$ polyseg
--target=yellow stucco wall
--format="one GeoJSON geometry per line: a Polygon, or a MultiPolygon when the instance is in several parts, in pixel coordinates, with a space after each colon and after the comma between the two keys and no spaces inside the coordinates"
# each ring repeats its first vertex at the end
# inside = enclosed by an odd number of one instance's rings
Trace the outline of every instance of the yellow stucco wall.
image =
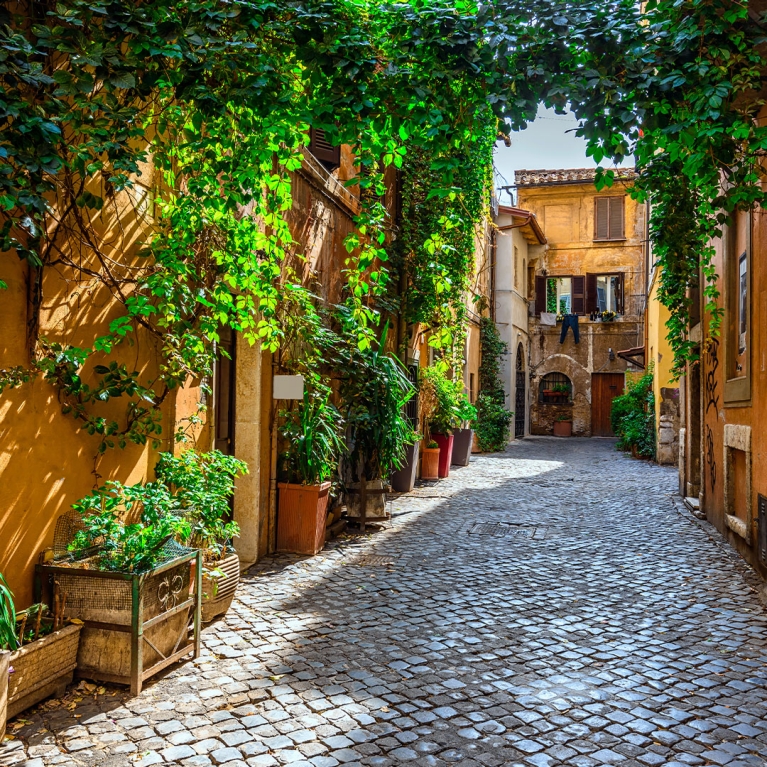
{"type": "Polygon", "coordinates": [[[671,347],[667,339],[667,330],[666,326],[670,315],[669,310],[658,300],[658,280],[659,274],[657,269],[653,276],[648,297],[646,317],[646,343],[645,356],[647,365],[653,364],[654,370],[653,386],[655,398],[655,406],[656,428],[660,423],[660,414],[661,388],[678,386],[671,372],[673,361],[673,355],[671,347]]]}

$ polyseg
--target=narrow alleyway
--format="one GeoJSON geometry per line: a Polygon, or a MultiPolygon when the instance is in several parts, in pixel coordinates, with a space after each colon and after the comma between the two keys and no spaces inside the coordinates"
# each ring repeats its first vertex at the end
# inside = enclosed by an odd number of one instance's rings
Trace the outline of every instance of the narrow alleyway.
{"type": "Polygon", "coordinates": [[[375,535],[338,541],[313,560],[283,557],[263,561],[244,579],[234,610],[204,633],[204,657],[169,673],[134,700],[110,687],[99,694],[83,688],[67,704],[32,713],[0,755],[0,764],[207,765],[326,767],[337,765],[593,765],[767,765],[767,613],[758,601],[751,575],[733,553],[673,501],[676,472],[617,454],[611,441],[540,439],[515,443],[504,455],[481,457],[446,481],[395,501],[393,525],[375,535]]]}

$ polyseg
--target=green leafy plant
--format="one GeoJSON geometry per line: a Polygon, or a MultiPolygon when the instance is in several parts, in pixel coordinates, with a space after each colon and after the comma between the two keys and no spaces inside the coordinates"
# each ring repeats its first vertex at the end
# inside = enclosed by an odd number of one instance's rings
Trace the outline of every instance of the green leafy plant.
{"type": "Polygon", "coordinates": [[[457,417],[461,423],[466,424],[470,423],[476,419],[477,415],[477,409],[469,400],[467,396],[462,391],[458,397],[458,402],[456,410],[457,417]]]}
{"type": "Polygon", "coordinates": [[[289,446],[282,456],[282,471],[287,481],[301,484],[314,485],[320,484],[331,478],[337,470],[338,461],[345,448],[343,437],[343,424],[341,415],[337,409],[330,401],[330,390],[326,387],[319,391],[311,392],[305,388],[302,402],[291,411],[283,411],[281,415],[284,420],[281,433],[289,446]]]}
{"type": "Polygon", "coordinates": [[[418,437],[404,411],[404,407],[415,391],[402,362],[393,355],[385,351],[388,322],[384,324],[381,340],[376,349],[351,348],[341,374],[341,395],[342,409],[347,429],[347,441],[352,475],[359,479],[364,472],[365,480],[385,478],[394,470],[401,468],[405,461],[407,445],[414,443],[418,437]]]}
{"type": "Polygon", "coordinates": [[[202,549],[206,562],[218,560],[225,554],[233,538],[239,534],[239,525],[229,518],[231,514],[230,504],[236,478],[248,472],[247,463],[216,450],[203,453],[188,448],[179,457],[169,453],[162,453],[155,468],[156,480],[166,487],[170,493],[174,510],[181,514],[185,523],[189,525],[189,535],[179,537],[180,542],[190,547],[202,549]]]}
{"type": "Polygon", "coordinates": [[[626,451],[635,451],[638,456],[654,459],[656,454],[656,437],[653,383],[653,372],[651,368],[647,373],[637,380],[628,382],[625,393],[613,399],[611,410],[611,425],[618,439],[617,448],[626,451]]]}
{"type": "Polygon", "coordinates": [[[501,339],[494,322],[488,317],[482,317],[480,323],[481,363],[479,373],[479,392],[476,403],[477,415],[473,425],[480,449],[484,452],[495,452],[504,450],[508,442],[513,413],[505,408],[505,394],[500,376],[501,357],[507,352],[507,346],[501,339]]]}
{"type": "Polygon", "coordinates": [[[179,457],[168,454],[161,455],[156,468],[157,481],[133,485],[110,481],[73,505],[82,517],[84,528],[77,533],[69,548],[77,558],[90,557],[96,568],[124,572],[142,572],[150,569],[162,560],[164,546],[172,540],[203,549],[206,559],[216,561],[238,530],[236,523],[227,521],[229,510],[228,502],[233,490],[235,477],[247,470],[243,462],[214,450],[204,455],[189,449],[179,457]]]}
{"type": "Polygon", "coordinates": [[[560,394],[564,394],[569,395],[571,392],[571,387],[566,383],[555,383],[552,387],[552,391],[560,394]]]}
{"type": "Polygon", "coordinates": [[[565,414],[561,414],[557,416],[555,420],[558,422],[571,422],[572,420],[572,415],[565,414]]]}
{"type": "Polygon", "coordinates": [[[16,636],[16,614],[13,594],[10,589],[2,574],[0,574],[0,649],[13,650],[17,649],[18,643],[16,636]]]}
{"type": "Polygon", "coordinates": [[[433,366],[424,369],[421,373],[420,387],[428,399],[433,399],[434,403],[427,421],[426,427],[430,433],[449,435],[462,421],[462,413],[469,412],[463,393],[463,386],[461,381],[448,378],[445,372],[441,366],[433,366]]]}

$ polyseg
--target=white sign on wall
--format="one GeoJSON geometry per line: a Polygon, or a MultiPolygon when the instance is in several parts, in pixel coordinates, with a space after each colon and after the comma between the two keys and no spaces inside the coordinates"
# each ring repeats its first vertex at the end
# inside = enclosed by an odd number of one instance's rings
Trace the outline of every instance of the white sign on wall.
{"type": "Polygon", "coordinates": [[[295,400],[299,400],[303,399],[304,385],[304,380],[302,375],[275,375],[273,378],[273,399],[295,400]]]}

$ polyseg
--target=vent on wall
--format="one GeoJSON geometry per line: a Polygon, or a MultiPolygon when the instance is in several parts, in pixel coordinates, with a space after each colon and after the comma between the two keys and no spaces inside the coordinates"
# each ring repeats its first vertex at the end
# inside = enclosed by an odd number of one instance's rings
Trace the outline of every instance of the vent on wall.
{"type": "Polygon", "coordinates": [[[767,565],[767,497],[760,494],[758,496],[758,556],[762,564],[767,565]]]}

